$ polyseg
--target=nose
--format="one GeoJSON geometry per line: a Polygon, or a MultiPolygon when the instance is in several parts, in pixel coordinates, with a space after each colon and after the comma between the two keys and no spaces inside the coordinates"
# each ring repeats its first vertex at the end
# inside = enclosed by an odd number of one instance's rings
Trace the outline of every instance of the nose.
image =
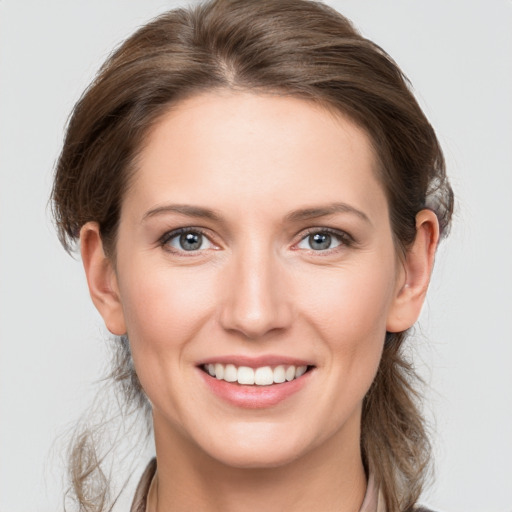
{"type": "Polygon", "coordinates": [[[225,330],[241,334],[244,338],[252,340],[261,339],[272,333],[282,332],[291,325],[293,314],[290,290],[285,284],[286,279],[278,258],[270,250],[258,249],[253,247],[234,255],[223,283],[223,298],[220,319],[222,326],[225,330]]]}

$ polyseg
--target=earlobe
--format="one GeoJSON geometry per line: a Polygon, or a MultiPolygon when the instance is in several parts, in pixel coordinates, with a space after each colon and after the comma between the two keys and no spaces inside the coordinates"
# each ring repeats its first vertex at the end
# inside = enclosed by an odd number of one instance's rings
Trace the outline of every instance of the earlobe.
{"type": "Polygon", "coordinates": [[[426,295],[435,258],[435,254],[439,239],[439,225],[437,217],[432,210],[421,210],[416,217],[416,236],[414,241],[407,251],[403,263],[404,277],[397,288],[393,303],[388,316],[387,325],[387,332],[397,332],[404,331],[411,327],[419,317],[426,295]]]}
{"type": "Polygon", "coordinates": [[[98,224],[94,222],[87,222],[80,231],[80,240],[81,254],[90,293],[93,303],[103,318],[107,328],[112,334],[121,335],[126,333],[125,321],[115,272],[112,262],[105,254],[98,224]]]}

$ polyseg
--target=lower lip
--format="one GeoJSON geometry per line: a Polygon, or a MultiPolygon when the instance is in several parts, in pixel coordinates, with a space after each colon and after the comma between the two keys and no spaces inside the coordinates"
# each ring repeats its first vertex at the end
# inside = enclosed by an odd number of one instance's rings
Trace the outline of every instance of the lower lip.
{"type": "Polygon", "coordinates": [[[297,379],[287,382],[265,386],[249,385],[241,385],[237,383],[232,383],[212,377],[208,374],[200,369],[198,369],[205,383],[214,394],[222,399],[235,406],[243,408],[255,409],[266,408],[274,406],[285,400],[302,389],[305,384],[309,381],[312,371],[310,370],[297,379]]]}

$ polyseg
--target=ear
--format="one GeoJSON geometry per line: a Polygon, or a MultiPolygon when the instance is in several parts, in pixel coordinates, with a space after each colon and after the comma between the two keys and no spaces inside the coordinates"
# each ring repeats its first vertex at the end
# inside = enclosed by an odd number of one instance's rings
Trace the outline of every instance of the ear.
{"type": "Polygon", "coordinates": [[[125,334],[126,330],[123,311],[119,293],[116,274],[112,262],[105,254],[98,224],[94,222],[88,222],[81,228],[80,239],[81,255],[87,279],[90,294],[93,302],[103,319],[107,328],[112,334],[119,335],[125,334]]]}
{"type": "Polygon", "coordinates": [[[407,250],[403,264],[403,277],[397,287],[394,300],[387,319],[387,332],[393,332],[404,331],[412,326],[420,315],[427,291],[434,262],[435,254],[439,239],[439,225],[437,217],[431,210],[421,210],[416,217],[416,234],[414,242],[407,250]]]}

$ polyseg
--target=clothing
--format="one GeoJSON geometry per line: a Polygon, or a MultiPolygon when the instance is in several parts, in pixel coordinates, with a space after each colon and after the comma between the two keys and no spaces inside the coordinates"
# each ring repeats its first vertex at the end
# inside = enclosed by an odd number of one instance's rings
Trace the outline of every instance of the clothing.
{"type": "MultiPolygon", "coordinates": [[[[141,478],[136,491],[130,512],[146,512],[146,508],[147,498],[151,484],[157,469],[156,458],[153,458],[146,468],[141,478]]],[[[370,475],[367,488],[366,494],[359,512],[386,512],[384,500],[382,493],[377,489],[372,475],[370,475]]],[[[417,507],[414,512],[434,512],[422,507],[417,507]]]]}
{"type": "Polygon", "coordinates": [[[146,512],[146,507],[147,499],[152,480],[156,472],[157,465],[155,457],[149,463],[144,471],[137,487],[130,511],[131,512],[146,512]]]}

